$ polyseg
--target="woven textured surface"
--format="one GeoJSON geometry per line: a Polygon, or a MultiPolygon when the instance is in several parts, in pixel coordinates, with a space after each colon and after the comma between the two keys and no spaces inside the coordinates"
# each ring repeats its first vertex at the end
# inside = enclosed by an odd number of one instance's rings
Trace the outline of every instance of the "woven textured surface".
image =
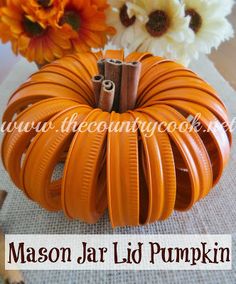
{"type": "MultiPolygon", "coordinates": [[[[233,234],[233,256],[236,252],[235,242],[236,238],[236,151],[235,132],[234,134],[234,142],[230,162],[220,182],[205,199],[200,202],[190,211],[186,213],[179,213],[175,212],[169,220],[138,228],[125,228],[112,230],[107,215],[103,217],[97,225],[88,225],[78,221],[69,221],[64,217],[63,213],[48,213],[40,208],[35,204],[27,200],[25,196],[13,186],[6,172],[0,163],[0,187],[6,189],[9,193],[7,200],[0,214],[0,223],[6,233],[15,234],[111,234],[204,234],[233,234]]],[[[236,267],[234,266],[232,271],[204,271],[174,272],[170,271],[152,272],[124,272],[120,271],[114,272],[95,271],[91,272],[70,272],[64,271],[24,272],[26,283],[106,283],[215,283],[236,283],[236,267]]],[[[236,117],[236,93],[228,84],[217,71],[213,65],[207,58],[204,57],[190,67],[203,77],[216,88],[228,108],[231,118],[236,117]]],[[[34,72],[37,68],[23,60],[17,64],[8,77],[0,86],[0,114],[2,115],[9,97],[19,84],[25,81],[30,73],[34,72]]]]}

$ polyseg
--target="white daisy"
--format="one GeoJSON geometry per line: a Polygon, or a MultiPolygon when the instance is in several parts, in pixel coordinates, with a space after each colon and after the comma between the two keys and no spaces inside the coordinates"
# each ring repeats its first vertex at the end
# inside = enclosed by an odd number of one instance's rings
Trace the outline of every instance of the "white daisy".
{"type": "Polygon", "coordinates": [[[134,10],[128,5],[135,1],[115,0],[109,0],[109,4],[112,6],[107,10],[107,24],[114,27],[116,30],[115,36],[111,38],[111,43],[118,47],[127,48],[131,51],[136,50],[141,43],[145,39],[139,35],[142,23],[137,19],[134,10]]]}
{"type": "Polygon", "coordinates": [[[211,4],[212,14],[214,17],[224,17],[229,15],[230,14],[231,14],[233,6],[234,6],[235,2],[234,0],[210,0],[211,4]]]}
{"type": "Polygon", "coordinates": [[[188,61],[192,58],[198,59],[199,53],[209,54],[213,48],[218,48],[221,43],[232,38],[234,34],[232,26],[226,18],[226,17],[230,12],[232,8],[233,4],[231,0],[182,0],[185,5],[185,14],[191,18],[189,27],[192,32],[194,36],[193,42],[189,44],[177,47],[177,53],[179,57],[185,57],[188,61]]]}
{"type": "MultiPolygon", "coordinates": [[[[178,0],[161,0],[157,1],[149,0],[136,0],[134,4],[129,4],[129,8],[134,10],[135,15],[139,21],[143,21],[143,24],[137,36],[143,39],[140,45],[136,50],[145,52],[148,51],[160,56],[165,56],[176,60],[176,45],[182,44],[186,42],[191,42],[193,39],[193,34],[189,28],[190,18],[185,16],[185,12],[184,5],[178,0]]],[[[132,49],[134,47],[131,45],[132,49]]]]}

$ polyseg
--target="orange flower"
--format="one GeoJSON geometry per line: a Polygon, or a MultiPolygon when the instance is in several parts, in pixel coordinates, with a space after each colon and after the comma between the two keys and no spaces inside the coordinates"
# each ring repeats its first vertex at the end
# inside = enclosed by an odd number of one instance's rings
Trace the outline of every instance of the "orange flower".
{"type": "Polygon", "coordinates": [[[0,21],[0,38],[3,44],[4,43],[8,43],[6,42],[10,41],[11,37],[10,35],[10,31],[9,27],[0,21]]]}
{"type": "Polygon", "coordinates": [[[0,0],[0,7],[4,6],[6,4],[6,0],[0,0]]]}
{"type": "Polygon", "coordinates": [[[106,20],[105,11],[108,7],[106,0],[69,0],[66,5],[64,14],[60,21],[62,27],[66,28],[68,32],[71,36],[71,41],[73,46],[73,50],[78,51],[87,51],[92,49],[90,48],[99,48],[104,47],[107,41],[108,34],[112,33],[114,30],[106,25],[106,20]]]}
{"type": "Polygon", "coordinates": [[[2,15],[1,8],[6,5],[6,1],[4,0],[0,0],[0,38],[4,44],[5,43],[9,41],[10,41],[11,35],[10,30],[8,26],[6,24],[2,23],[1,17],[2,15]]]}
{"type": "Polygon", "coordinates": [[[26,14],[21,4],[21,0],[8,0],[7,6],[1,8],[1,21],[10,31],[11,36],[10,39],[12,43],[13,51],[16,53],[20,53],[30,61],[35,61],[40,64],[53,61],[54,59],[59,58],[63,56],[71,49],[71,45],[66,32],[64,28],[60,28],[44,27],[37,22],[32,21],[31,17],[26,14]]]}
{"type": "Polygon", "coordinates": [[[49,25],[55,27],[53,26],[58,26],[58,23],[61,17],[63,16],[64,12],[64,8],[67,1],[68,0],[30,0],[26,1],[22,1],[22,5],[25,11],[29,16],[28,18],[33,21],[35,21],[40,22],[43,27],[45,27],[49,25]]]}

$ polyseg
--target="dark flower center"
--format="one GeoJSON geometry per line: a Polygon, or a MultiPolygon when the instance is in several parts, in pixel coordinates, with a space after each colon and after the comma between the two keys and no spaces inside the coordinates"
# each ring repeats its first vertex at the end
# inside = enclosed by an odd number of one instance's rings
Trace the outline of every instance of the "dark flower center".
{"type": "Polygon", "coordinates": [[[74,11],[70,10],[69,10],[65,12],[60,22],[61,26],[62,25],[66,23],[70,25],[73,29],[73,30],[78,31],[78,30],[80,27],[81,23],[81,19],[79,14],[74,11]]]}
{"type": "Polygon", "coordinates": [[[25,31],[29,37],[34,37],[43,35],[45,31],[45,29],[40,26],[37,22],[34,22],[30,20],[26,17],[24,17],[23,22],[23,26],[25,31]]]}
{"type": "Polygon", "coordinates": [[[185,13],[187,15],[185,16],[190,16],[190,18],[191,18],[189,27],[196,33],[199,31],[202,25],[202,19],[200,15],[193,9],[187,9],[185,13]]]}
{"type": "Polygon", "coordinates": [[[37,0],[37,3],[43,7],[43,8],[47,8],[51,6],[52,5],[52,1],[50,0],[37,0]]]}
{"type": "Polygon", "coordinates": [[[122,24],[126,27],[128,27],[134,24],[134,23],[136,19],[136,17],[134,16],[130,18],[128,14],[128,8],[125,3],[120,10],[120,20],[122,24]]]}
{"type": "Polygon", "coordinates": [[[168,16],[165,11],[160,10],[156,10],[149,15],[149,20],[146,25],[146,28],[149,33],[154,37],[159,37],[166,33],[170,25],[170,20],[168,16]]]}

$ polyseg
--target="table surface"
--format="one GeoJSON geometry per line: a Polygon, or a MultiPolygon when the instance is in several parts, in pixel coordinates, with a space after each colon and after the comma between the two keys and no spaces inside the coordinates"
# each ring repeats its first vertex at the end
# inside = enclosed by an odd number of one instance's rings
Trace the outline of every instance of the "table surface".
{"type": "MultiPolygon", "coordinates": [[[[234,39],[221,45],[219,49],[213,52],[209,57],[214,63],[217,68],[224,77],[236,91],[236,78],[235,74],[236,54],[235,52],[236,48],[236,36],[234,39]]],[[[0,42],[0,84],[20,58],[20,56],[15,56],[12,52],[9,44],[3,46],[0,42]]],[[[236,6],[235,6],[231,15],[229,18],[233,25],[236,33],[236,6]]]]}

